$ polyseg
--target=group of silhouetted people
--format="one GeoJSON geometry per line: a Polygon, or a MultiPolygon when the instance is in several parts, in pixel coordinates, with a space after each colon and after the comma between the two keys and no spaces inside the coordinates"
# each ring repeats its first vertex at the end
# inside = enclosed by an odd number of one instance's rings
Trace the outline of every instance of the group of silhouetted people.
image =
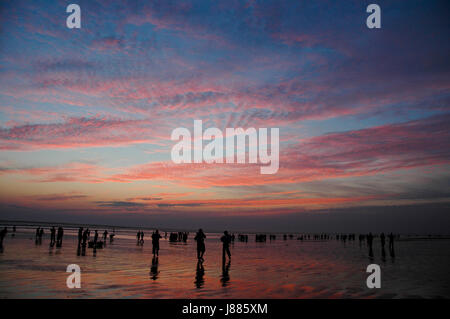
{"type": "MultiPolygon", "coordinates": [[[[187,241],[189,234],[188,232],[172,232],[171,234],[170,232],[169,241],[172,242],[187,242],[187,241]]],[[[165,235],[165,239],[167,236],[167,232],[165,235]]]]}
{"type": "MultiPolygon", "coordinates": [[[[61,247],[64,233],[64,229],[60,226],[58,227],[57,232],[54,226],[52,226],[52,227],[50,230],[50,247],[53,247],[56,243],[56,247],[61,247]]],[[[41,229],[42,234],[43,233],[43,229],[41,229]]]]}
{"type": "MultiPolygon", "coordinates": [[[[367,235],[363,236],[360,235],[360,243],[365,237],[369,251],[369,257],[373,258],[374,255],[373,250],[373,241],[374,237],[371,232],[367,235]]],[[[387,236],[388,240],[388,245],[389,253],[392,258],[395,257],[394,244],[395,234],[391,233],[387,236]]],[[[386,254],[385,248],[386,238],[385,234],[382,232],[379,236],[380,239],[382,258],[385,258],[386,254]]]]}
{"type": "Polygon", "coordinates": [[[137,241],[137,245],[143,245],[144,241],[144,232],[142,231],[138,231],[136,235],[137,241]]]}
{"type": "Polygon", "coordinates": [[[106,246],[107,239],[109,234],[110,241],[112,243],[115,233],[114,229],[112,233],[110,233],[105,229],[102,236],[102,240],[99,240],[99,235],[98,230],[95,230],[93,239],[91,240],[90,232],[91,232],[89,228],[84,229],[83,227],[79,227],[78,232],[78,238],[77,255],[85,256],[86,251],[86,247],[93,248],[94,257],[98,248],[102,248],[106,246]]]}
{"type": "Polygon", "coordinates": [[[266,234],[256,234],[255,237],[255,241],[258,242],[266,242],[267,238],[266,234]]]}
{"type": "Polygon", "coordinates": [[[248,242],[248,235],[244,234],[238,234],[238,240],[241,242],[248,242]]]}
{"type": "Polygon", "coordinates": [[[35,234],[35,243],[37,244],[41,244],[42,242],[42,238],[44,234],[44,229],[40,227],[37,227],[35,234]]]}
{"type": "MultiPolygon", "coordinates": [[[[81,250],[84,256],[86,247],[94,248],[94,254],[96,249],[105,247],[109,233],[110,242],[112,242],[115,234],[114,231],[110,233],[106,230],[103,231],[102,241],[99,241],[99,234],[96,229],[93,240],[90,240],[90,232],[89,228],[80,227],[78,231],[78,256],[81,250]]],[[[369,257],[373,258],[373,244],[374,238],[379,236],[381,247],[381,254],[383,258],[386,256],[386,240],[388,243],[388,250],[391,257],[395,257],[394,246],[394,240],[398,237],[391,233],[387,236],[383,233],[375,237],[372,233],[360,234],[358,237],[360,247],[366,243],[369,251],[369,257]]],[[[323,233],[321,234],[302,234],[297,237],[298,240],[329,240],[333,237],[343,242],[356,240],[356,234],[337,234],[333,236],[323,233]]],[[[205,240],[206,236],[203,230],[199,229],[194,238],[197,244],[198,271],[201,273],[203,268],[204,255],[206,250],[205,240]]],[[[222,260],[231,259],[230,244],[234,242],[235,236],[225,231],[220,239],[222,243],[222,260]]],[[[50,229],[50,247],[61,247],[65,230],[60,226],[56,229],[54,225],[50,229]]],[[[153,258],[157,258],[151,262],[156,268],[158,263],[157,259],[159,255],[161,235],[157,229],[151,234],[152,244],[152,250],[153,258]]],[[[169,239],[170,242],[177,242],[181,241],[186,242],[188,238],[188,232],[171,232],[169,239]]],[[[35,236],[36,244],[41,244],[44,233],[44,228],[37,227],[35,236]]],[[[255,242],[266,242],[267,238],[267,234],[255,234],[255,242]]],[[[144,241],[144,232],[139,230],[136,235],[138,244],[143,245],[144,241]]],[[[3,247],[3,241],[8,231],[6,226],[0,232],[0,247],[3,247]]],[[[248,235],[242,234],[238,234],[238,240],[242,242],[248,242],[248,235]]],[[[293,239],[293,234],[283,234],[283,240],[293,239]]],[[[269,240],[272,241],[276,239],[276,235],[269,233],[269,240]]],[[[15,233],[15,225],[12,232],[15,233]]],[[[167,232],[165,232],[165,238],[167,238],[167,232]]]]}

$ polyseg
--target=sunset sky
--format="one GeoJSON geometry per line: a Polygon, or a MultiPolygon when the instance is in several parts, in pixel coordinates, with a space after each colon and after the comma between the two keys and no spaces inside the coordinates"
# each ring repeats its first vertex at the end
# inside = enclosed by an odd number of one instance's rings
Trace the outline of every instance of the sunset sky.
{"type": "Polygon", "coordinates": [[[246,230],[325,231],[351,231],[368,230],[449,232],[450,218],[450,46],[449,1],[234,1],[170,1],[1,1],[0,9],[0,219],[92,223],[180,228],[189,227],[231,228],[246,230]],[[193,130],[194,119],[202,119],[204,127],[280,128],[280,168],[275,175],[260,175],[260,164],[174,164],[170,159],[172,130],[180,126],[193,130]],[[374,2],[380,5],[382,12],[382,29],[368,29],[366,7],[374,2]],[[66,5],[77,2],[81,8],[81,29],[67,29],[66,5]]]}

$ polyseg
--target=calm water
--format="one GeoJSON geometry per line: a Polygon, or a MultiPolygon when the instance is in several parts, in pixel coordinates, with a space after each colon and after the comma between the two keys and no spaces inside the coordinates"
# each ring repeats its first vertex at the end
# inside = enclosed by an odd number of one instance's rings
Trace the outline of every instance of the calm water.
{"type": "Polygon", "coordinates": [[[116,240],[102,249],[98,249],[95,256],[92,249],[86,249],[86,256],[77,256],[77,241],[74,231],[66,230],[62,248],[49,248],[49,232],[47,228],[41,245],[35,245],[32,229],[26,230],[21,227],[13,238],[10,232],[4,240],[4,248],[0,256],[0,298],[399,298],[422,297],[427,298],[450,297],[450,282],[448,272],[450,264],[450,240],[399,240],[395,246],[396,259],[387,256],[383,262],[378,238],[374,240],[374,261],[369,260],[366,246],[360,247],[358,241],[343,243],[335,240],[315,241],[283,240],[279,234],[274,242],[254,243],[254,236],[250,235],[248,243],[235,242],[231,249],[232,262],[222,267],[219,234],[207,233],[204,272],[197,268],[196,244],[191,233],[187,243],[171,243],[163,238],[160,245],[160,254],[157,265],[152,265],[150,231],[146,231],[146,240],[143,246],[136,246],[135,231],[116,231],[116,240]],[[368,289],[366,285],[366,266],[371,263],[380,264],[382,273],[382,289],[368,289]],[[66,288],[66,279],[69,274],[65,272],[68,264],[79,264],[82,272],[82,289],[70,289],[66,288]]]}

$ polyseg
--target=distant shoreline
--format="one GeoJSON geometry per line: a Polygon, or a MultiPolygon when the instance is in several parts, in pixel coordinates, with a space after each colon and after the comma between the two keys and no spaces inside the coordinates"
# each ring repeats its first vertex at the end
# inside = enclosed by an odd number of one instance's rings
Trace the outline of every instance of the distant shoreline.
{"type": "MultiPolygon", "coordinates": [[[[196,232],[198,229],[190,229],[168,228],[159,227],[137,226],[123,226],[99,224],[74,223],[62,222],[44,222],[34,221],[12,220],[0,220],[0,226],[5,226],[9,227],[16,226],[33,228],[37,226],[52,227],[50,226],[60,225],[70,229],[76,229],[80,227],[86,227],[102,229],[129,230],[136,230],[137,229],[150,231],[156,229],[166,232],[177,232],[181,231],[196,232]]],[[[257,231],[259,232],[251,231],[235,231],[231,229],[227,230],[234,233],[255,234],[290,234],[294,235],[303,234],[334,234],[332,235],[353,233],[358,234],[365,234],[365,232],[361,233],[357,232],[286,232],[257,231]]],[[[403,241],[414,240],[431,240],[450,239],[450,235],[440,234],[400,234],[401,236],[399,240],[403,241]]],[[[211,229],[206,231],[212,233],[221,233],[224,231],[222,230],[211,229]]],[[[377,236],[377,233],[373,234],[377,236]]]]}

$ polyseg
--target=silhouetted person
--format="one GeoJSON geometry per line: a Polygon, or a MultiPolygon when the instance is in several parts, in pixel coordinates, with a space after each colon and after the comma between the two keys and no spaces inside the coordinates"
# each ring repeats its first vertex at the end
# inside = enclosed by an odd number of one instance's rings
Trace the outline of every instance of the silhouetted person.
{"type": "Polygon", "coordinates": [[[53,247],[55,243],[56,239],[56,230],[54,226],[52,226],[51,231],[50,229],[51,235],[50,246],[53,247]]]}
{"type": "Polygon", "coordinates": [[[85,230],[84,231],[82,237],[82,245],[85,246],[86,246],[86,244],[88,241],[88,229],[87,229],[85,230]]]}
{"type": "Polygon", "coordinates": [[[85,256],[86,252],[86,248],[88,240],[88,229],[87,229],[85,230],[84,231],[82,237],[82,256],[85,256]]]}
{"type": "Polygon", "coordinates": [[[7,227],[4,227],[0,232],[0,247],[4,246],[3,245],[3,241],[5,236],[6,236],[7,232],[7,227]]]}
{"type": "Polygon", "coordinates": [[[203,262],[200,258],[197,263],[196,271],[195,282],[194,282],[197,288],[202,288],[204,284],[204,276],[205,272],[203,264],[203,262]]]}
{"type": "Polygon", "coordinates": [[[393,258],[395,256],[394,247],[394,236],[392,232],[388,235],[389,243],[389,248],[390,254],[393,258]]]}
{"type": "Polygon", "coordinates": [[[36,228],[35,239],[35,243],[37,244],[39,243],[40,227],[38,227],[36,228]]]}
{"type": "Polygon", "coordinates": [[[42,238],[44,234],[44,230],[45,229],[41,228],[39,234],[39,240],[41,243],[42,239],[42,238]]]}
{"type": "Polygon", "coordinates": [[[225,259],[225,254],[227,254],[229,259],[231,258],[231,254],[229,249],[229,245],[231,242],[231,237],[226,230],[225,232],[224,230],[224,234],[221,238],[221,240],[223,244],[223,255],[222,253],[223,261],[224,263],[225,259]]]}
{"type": "Polygon", "coordinates": [[[152,235],[152,247],[153,245],[152,251],[153,255],[159,256],[159,239],[162,238],[157,229],[152,235]]]}
{"type": "Polygon", "coordinates": [[[140,243],[140,239],[141,233],[139,230],[136,235],[138,245],[140,243]]]}
{"type": "Polygon", "coordinates": [[[152,263],[150,271],[150,276],[152,280],[156,280],[158,276],[159,273],[158,268],[158,257],[154,256],[153,255],[152,262],[152,263]]]}
{"type": "Polygon", "coordinates": [[[98,238],[99,234],[98,236],[98,232],[99,231],[95,230],[93,244],[93,255],[94,257],[96,256],[97,246],[98,238]]]}
{"type": "Polygon", "coordinates": [[[203,256],[205,252],[205,240],[206,236],[203,231],[202,229],[199,229],[194,239],[195,240],[197,241],[197,258],[203,260],[203,256]]]}
{"type": "Polygon", "coordinates": [[[140,240],[141,246],[144,242],[144,232],[142,231],[141,230],[140,238],[141,238],[140,240]]]}
{"type": "Polygon", "coordinates": [[[78,246],[80,246],[83,238],[83,227],[80,227],[78,231],[78,246]]]}
{"type": "Polygon", "coordinates": [[[106,240],[108,235],[108,231],[106,229],[103,234],[103,240],[106,245],[106,240]]]}
{"type": "Polygon", "coordinates": [[[62,241],[64,232],[62,227],[60,227],[62,226],[58,227],[57,237],[57,241],[56,245],[57,247],[61,247],[62,245],[62,241]]]}
{"type": "Polygon", "coordinates": [[[15,237],[16,227],[15,224],[12,228],[12,232],[13,232],[11,236],[14,237],[14,235],[15,237]]]}

